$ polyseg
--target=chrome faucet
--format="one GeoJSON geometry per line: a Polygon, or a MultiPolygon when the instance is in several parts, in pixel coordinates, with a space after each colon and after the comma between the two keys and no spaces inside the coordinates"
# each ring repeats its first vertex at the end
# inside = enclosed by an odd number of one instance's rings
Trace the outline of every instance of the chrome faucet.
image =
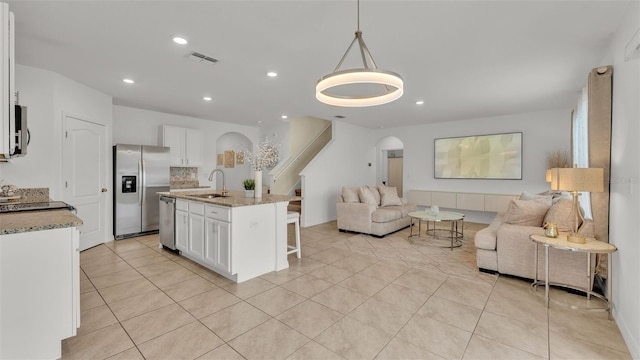
{"type": "Polygon", "coordinates": [[[225,176],[224,172],[220,169],[214,169],[210,174],[208,179],[209,181],[213,181],[213,176],[216,172],[220,172],[222,175],[222,190],[221,194],[224,196],[226,196],[228,192],[227,191],[225,185],[225,176]]]}

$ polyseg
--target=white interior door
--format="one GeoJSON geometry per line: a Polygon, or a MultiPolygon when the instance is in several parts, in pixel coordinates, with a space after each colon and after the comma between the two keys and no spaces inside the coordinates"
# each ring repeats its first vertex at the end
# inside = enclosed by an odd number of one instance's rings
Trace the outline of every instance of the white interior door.
{"type": "Polygon", "coordinates": [[[104,242],[106,237],[106,194],[105,173],[106,165],[105,142],[105,126],[70,116],[65,116],[64,122],[63,157],[63,200],[74,206],[77,210],[77,216],[83,220],[83,224],[80,228],[80,251],[89,248],[104,242]]]}

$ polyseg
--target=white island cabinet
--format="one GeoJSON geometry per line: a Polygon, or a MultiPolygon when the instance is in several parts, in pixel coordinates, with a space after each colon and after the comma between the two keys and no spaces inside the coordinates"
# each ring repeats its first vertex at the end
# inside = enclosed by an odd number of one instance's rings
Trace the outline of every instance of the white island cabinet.
{"type": "Polygon", "coordinates": [[[38,212],[24,215],[12,214],[0,216],[0,359],[56,359],[61,357],[61,340],[75,335],[80,324],[79,233],[77,226],[83,222],[65,210],[59,210],[70,214],[71,223],[62,224],[43,225],[41,230],[34,231],[34,226],[10,229],[4,227],[9,224],[16,224],[18,217],[36,216],[35,213],[46,213],[45,217],[62,218],[67,214],[52,215],[58,211],[38,212]],[[56,226],[68,226],[60,228],[50,228],[56,226]]]}
{"type": "Polygon", "coordinates": [[[204,262],[213,267],[219,272],[228,277],[233,275],[231,263],[231,225],[230,227],[231,209],[219,206],[206,205],[205,218],[205,246],[204,262]]]}
{"type": "Polygon", "coordinates": [[[179,192],[177,193],[162,193],[163,196],[172,196],[177,198],[175,223],[176,248],[186,257],[236,282],[242,282],[269,272],[282,270],[288,268],[287,255],[287,205],[290,200],[300,199],[296,197],[267,195],[262,200],[246,199],[243,195],[203,200],[191,195],[199,192],[179,192]]]}

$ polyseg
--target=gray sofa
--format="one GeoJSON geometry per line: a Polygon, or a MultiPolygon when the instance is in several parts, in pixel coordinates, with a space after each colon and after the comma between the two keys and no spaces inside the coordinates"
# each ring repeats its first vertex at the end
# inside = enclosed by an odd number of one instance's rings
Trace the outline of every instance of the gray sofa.
{"type": "MultiPolygon", "coordinates": [[[[477,264],[480,270],[485,270],[529,279],[533,279],[535,274],[535,243],[528,237],[532,234],[544,235],[544,229],[541,227],[509,224],[505,222],[505,213],[498,213],[489,226],[477,232],[474,241],[477,251],[477,264]]],[[[592,279],[587,273],[587,254],[550,248],[549,255],[549,264],[550,282],[565,284],[589,290],[592,279]]],[[[538,253],[538,278],[544,279],[544,263],[545,259],[543,246],[539,246],[538,253]]],[[[591,270],[589,274],[593,274],[595,259],[592,254],[591,270]]]]}
{"type": "MultiPolygon", "coordinates": [[[[337,195],[337,226],[340,231],[350,231],[372,235],[380,237],[407,227],[410,225],[410,218],[407,213],[417,211],[416,204],[409,204],[405,198],[399,198],[401,204],[397,205],[385,205],[378,200],[378,204],[362,202],[346,202],[343,195],[337,195]]],[[[356,192],[358,188],[348,188],[356,192]]],[[[369,187],[369,189],[377,189],[374,187],[369,187]]]]}

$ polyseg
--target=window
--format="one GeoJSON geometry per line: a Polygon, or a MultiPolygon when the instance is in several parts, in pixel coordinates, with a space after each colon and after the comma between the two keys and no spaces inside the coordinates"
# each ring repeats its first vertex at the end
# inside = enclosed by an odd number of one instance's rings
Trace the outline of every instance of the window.
{"type": "MultiPolygon", "coordinates": [[[[573,151],[572,155],[573,163],[577,165],[580,168],[585,168],[589,167],[588,124],[588,88],[585,86],[580,94],[577,106],[572,115],[572,127],[573,151]]],[[[591,208],[590,192],[581,193],[580,199],[580,203],[583,210],[585,219],[593,219],[591,208]]]]}

